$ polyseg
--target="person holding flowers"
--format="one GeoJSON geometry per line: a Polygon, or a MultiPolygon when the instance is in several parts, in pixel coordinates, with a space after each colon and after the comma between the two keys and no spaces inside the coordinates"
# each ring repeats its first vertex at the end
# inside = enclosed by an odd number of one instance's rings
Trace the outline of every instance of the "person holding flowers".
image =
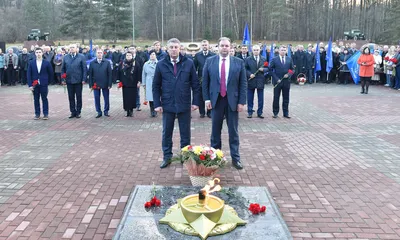
{"type": "Polygon", "coordinates": [[[120,85],[122,88],[123,108],[127,113],[126,117],[133,117],[133,110],[137,105],[137,89],[139,88],[142,81],[142,74],[141,65],[135,59],[132,52],[127,52],[125,56],[125,60],[120,64],[117,77],[121,84],[120,85]]]}
{"type": "Polygon", "coordinates": [[[142,84],[145,90],[145,101],[148,101],[150,106],[151,116],[152,117],[156,117],[157,113],[154,109],[153,95],[152,90],[153,81],[156,65],[158,61],[154,49],[149,52],[150,59],[144,64],[142,74],[142,84]]]}
{"type": "Polygon", "coordinates": [[[247,118],[252,118],[254,102],[254,93],[257,88],[257,96],[258,102],[257,117],[262,119],[264,118],[263,114],[264,96],[264,85],[265,81],[264,72],[264,62],[268,66],[265,58],[260,55],[260,45],[253,45],[252,50],[253,55],[245,59],[245,67],[248,81],[247,88],[248,114],[247,118]]]}
{"type": "Polygon", "coordinates": [[[43,120],[48,120],[49,107],[47,98],[48,92],[48,86],[49,82],[52,82],[54,74],[51,63],[43,59],[43,50],[40,48],[36,48],[35,51],[36,59],[29,62],[27,73],[27,78],[29,89],[33,92],[34,100],[35,115],[34,119],[36,120],[40,119],[40,98],[42,99],[43,113],[43,120]]]}
{"type": "Polygon", "coordinates": [[[374,65],[375,61],[373,55],[370,54],[370,50],[368,46],[362,50],[362,53],[357,62],[360,66],[359,70],[359,74],[360,78],[362,91],[359,93],[364,94],[368,94],[368,91],[371,79],[374,74],[374,65]]]}
{"type": "Polygon", "coordinates": [[[281,93],[282,93],[283,99],[282,108],[284,117],[290,119],[288,106],[289,106],[290,81],[290,79],[294,72],[293,71],[294,67],[292,59],[285,54],[287,50],[286,46],[280,46],[279,51],[279,55],[271,60],[269,66],[270,72],[272,76],[272,83],[274,86],[273,112],[273,118],[278,118],[279,109],[279,102],[281,93]]]}
{"type": "Polygon", "coordinates": [[[89,87],[93,90],[94,94],[95,104],[97,114],[96,118],[101,118],[102,114],[100,103],[100,97],[102,92],[104,100],[104,116],[110,117],[109,110],[110,106],[109,101],[109,93],[112,86],[112,72],[111,65],[109,61],[103,59],[103,54],[104,54],[102,49],[97,49],[96,54],[96,59],[90,63],[88,72],[89,78],[89,87]]]}

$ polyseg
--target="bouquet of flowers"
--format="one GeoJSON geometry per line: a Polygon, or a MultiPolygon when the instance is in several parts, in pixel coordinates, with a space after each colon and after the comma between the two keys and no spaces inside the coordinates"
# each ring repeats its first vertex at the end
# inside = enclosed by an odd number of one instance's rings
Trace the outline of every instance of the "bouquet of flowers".
{"type": "Polygon", "coordinates": [[[179,156],[173,159],[173,161],[180,161],[184,164],[187,169],[190,176],[210,176],[214,175],[217,170],[225,166],[227,162],[226,157],[225,159],[224,154],[221,150],[206,146],[202,145],[196,146],[189,145],[183,148],[182,148],[179,156]]]}
{"type": "Polygon", "coordinates": [[[297,82],[301,85],[305,85],[303,84],[307,81],[306,80],[305,74],[301,73],[297,76],[297,82]]]}
{"type": "Polygon", "coordinates": [[[66,82],[67,74],[65,73],[64,72],[61,76],[63,88],[64,88],[64,93],[66,93],[66,82]]]}
{"type": "Polygon", "coordinates": [[[98,90],[101,88],[96,84],[98,83],[94,83],[91,89],[91,93],[93,90],[98,90]]]}
{"type": "Polygon", "coordinates": [[[123,83],[122,82],[118,82],[117,88],[119,89],[123,87],[123,83]]]}
{"type": "Polygon", "coordinates": [[[38,80],[33,80],[32,85],[32,102],[34,99],[34,91],[35,87],[39,84],[38,80]]]}

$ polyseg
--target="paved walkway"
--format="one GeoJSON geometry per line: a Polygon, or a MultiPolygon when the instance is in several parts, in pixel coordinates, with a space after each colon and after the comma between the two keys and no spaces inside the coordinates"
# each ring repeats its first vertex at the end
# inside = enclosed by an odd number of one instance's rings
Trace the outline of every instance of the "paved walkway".
{"type": "MultiPolygon", "coordinates": [[[[230,165],[220,173],[223,185],[267,186],[279,207],[294,239],[400,239],[400,91],[391,90],[381,86],[371,86],[369,95],[360,95],[358,86],[326,85],[292,86],[290,110],[292,119],[271,119],[271,108],[272,90],[268,88],[265,95],[265,119],[247,119],[245,113],[241,114],[240,124],[241,154],[245,169],[239,172],[230,165]]],[[[121,90],[112,89],[110,118],[95,119],[94,100],[88,89],[84,89],[84,105],[81,119],[69,119],[68,101],[62,87],[51,87],[49,95],[50,103],[50,121],[33,121],[33,105],[31,96],[26,87],[0,87],[0,239],[111,239],[122,216],[129,194],[137,184],[190,185],[189,177],[180,164],[176,164],[162,170],[158,167],[162,159],[161,146],[161,118],[150,119],[148,107],[131,118],[125,118],[122,108],[121,90]]],[[[192,120],[192,144],[209,143],[210,119],[200,119],[196,112],[192,120]]],[[[178,152],[179,135],[176,130],[174,138],[174,149],[178,152]]],[[[227,133],[225,128],[223,134],[223,150],[227,151],[227,133]]]]}

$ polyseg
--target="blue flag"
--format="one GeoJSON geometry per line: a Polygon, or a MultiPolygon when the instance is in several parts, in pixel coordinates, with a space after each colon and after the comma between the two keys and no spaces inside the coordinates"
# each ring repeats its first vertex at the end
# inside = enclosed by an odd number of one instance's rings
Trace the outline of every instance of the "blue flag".
{"type": "Polygon", "coordinates": [[[291,57],[291,50],[290,45],[287,46],[288,52],[287,53],[288,57],[291,57]]]}
{"type": "Polygon", "coordinates": [[[269,58],[269,62],[271,62],[274,57],[274,50],[273,43],[271,43],[270,51],[269,58]]]}
{"type": "Polygon", "coordinates": [[[265,43],[263,46],[262,53],[262,57],[264,57],[267,61],[267,51],[265,43]]]}
{"type": "Polygon", "coordinates": [[[329,40],[328,46],[328,50],[326,50],[326,71],[327,73],[331,72],[331,71],[333,67],[333,63],[332,48],[332,37],[330,37],[329,40]]]}
{"type": "Polygon", "coordinates": [[[248,46],[249,51],[251,51],[251,42],[248,26],[247,22],[245,25],[245,26],[243,38],[243,40],[242,44],[248,46]]]}
{"type": "Polygon", "coordinates": [[[327,60],[326,68],[326,72],[329,73],[333,67],[333,63],[332,46],[332,38],[329,39],[328,48],[326,54],[326,62],[327,60]]]}
{"type": "Polygon", "coordinates": [[[316,72],[321,70],[320,54],[319,50],[319,46],[317,43],[316,47],[317,46],[316,48],[315,63],[314,73],[316,73],[316,72]]]}
{"type": "Polygon", "coordinates": [[[358,51],[350,57],[346,62],[347,65],[349,69],[351,75],[356,85],[359,81],[360,80],[359,75],[359,65],[357,62],[359,58],[361,55],[361,51],[358,51]]]}

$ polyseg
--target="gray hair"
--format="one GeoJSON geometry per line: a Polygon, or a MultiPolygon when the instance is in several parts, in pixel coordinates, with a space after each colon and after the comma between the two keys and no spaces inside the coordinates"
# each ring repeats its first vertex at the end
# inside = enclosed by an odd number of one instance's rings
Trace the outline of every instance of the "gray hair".
{"type": "Polygon", "coordinates": [[[172,43],[176,43],[180,45],[182,44],[180,43],[179,39],[175,38],[172,38],[168,40],[167,45],[170,45],[172,43]]]}
{"type": "Polygon", "coordinates": [[[223,40],[229,41],[230,44],[231,42],[231,40],[227,37],[221,37],[220,39],[219,37],[218,44],[219,45],[221,41],[225,41],[223,40]]]}

